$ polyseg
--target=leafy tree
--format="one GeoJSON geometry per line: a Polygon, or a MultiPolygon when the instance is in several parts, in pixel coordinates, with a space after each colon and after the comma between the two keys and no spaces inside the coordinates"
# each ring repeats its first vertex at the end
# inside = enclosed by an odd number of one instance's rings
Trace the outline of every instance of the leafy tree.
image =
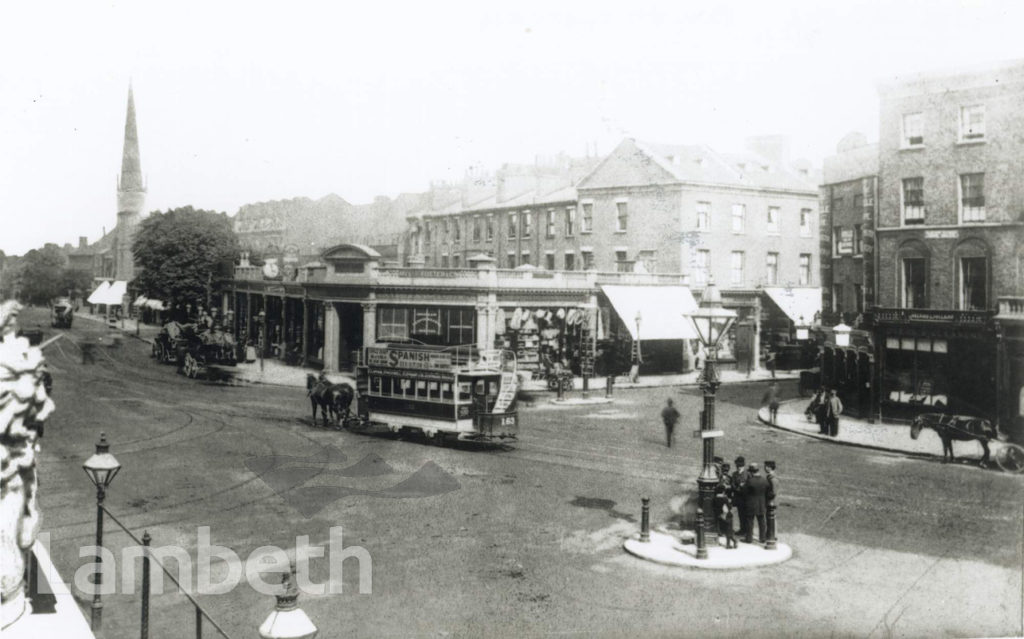
{"type": "Polygon", "coordinates": [[[22,259],[21,270],[19,275],[21,295],[23,300],[31,304],[45,305],[51,298],[67,293],[62,288],[63,281],[62,277],[67,263],[67,258],[56,244],[47,243],[43,248],[30,250],[22,259]]]}
{"type": "Polygon", "coordinates": [[[67,295],[73,298],[81,299],[87,297],[91,292],[93,288],[92,279],[89,272],[69,268],[65,268],[62,272],[60,278],[60,291],[54,296],[63,296],[67,295]]]}
{"type": "Polygon", "coordinates": [[[213,295],[221,290],[233,275],[232,269],[239,252],[237,239],[233,231],[231,221],[226,214],[194,209],[190,206],[171,210],[164,213],[155,212],[141,222],[134,239],[133,252],[138,272],[133,282],[134,287],[147,297],[162,300],[171,305],[186,304],[209,306],[213,295]]]}

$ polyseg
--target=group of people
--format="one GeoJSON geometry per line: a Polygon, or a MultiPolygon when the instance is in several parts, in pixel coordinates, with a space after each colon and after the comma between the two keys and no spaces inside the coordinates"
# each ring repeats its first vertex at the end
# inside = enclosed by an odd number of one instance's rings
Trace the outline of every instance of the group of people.
{"type": "Polygon", "coordinates": [[[805,415],[809,421],[814,420],[818,425],[820,434],[834,437],[838,436],[839,422],[839,416],[843,411],[843,405],[835,389],[828,389],[821,386],[805,410],[805,415]]]}
{"type": "Polygon", "coordinates": [[[766,517],[769,503],[774,501],[778,494],[778,482],[775,461],[764,461],[765,475],[761,474],[760,466],[756,463],[747,464],[743,456],[739,456],[735,459],[736,469],[730,474],[730,465],[726,463],[719,463],[719,482],[716,488],[714,506],[719,535],[724,536],[726,540],[726,548],[737,548],[736,534],[740,535],[745,543],[753,543],[753,526],[756,519],[758,531],[758,542],[764,544],[767,540],[767,530],[766,517]],[[739,532],[735,531],[733,511],[734,506],[740,521],[739,532]]]}

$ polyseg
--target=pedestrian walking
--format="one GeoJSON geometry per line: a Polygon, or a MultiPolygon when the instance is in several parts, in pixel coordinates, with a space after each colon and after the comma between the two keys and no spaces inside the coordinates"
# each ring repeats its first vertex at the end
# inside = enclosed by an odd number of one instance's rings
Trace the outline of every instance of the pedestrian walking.
{"type": "Polygon", "coordinates": [[[749,477],[744,456],[738,456],[734,461],[736,468],[732,475],[731,487],[735,501],[734,501],[740,521],[740,534],[746,536],[746,502],[743,497],[745,493],[747,481],[749,477]]]}
{"type": "Polygon", "coordinates": [[[748,476],[743,493],[744,501],[745,534],[743,539],[745,543],[752,543],[753,521],[757,519],[759,542],[763,544],[766,540],[766,522],[768,482],[766,478],[760,474],[758,464],[752,462],[748,469],[748,476]]]}
{"type": "Polygon", "coordinates": [[[773,380],[776,376],[776,353],[770,348],[766,348],[765,353],[765,363],[771,373],[773,380]]]}
{"type": "Polygon", "coordinates": [[[768,389],[763,396],[761,403],[762,407],[767,406],[770,412],[770,424],[777,425],[777,418],[779,407],[778,387],[776,382],[771,382],[768,389]]]}
{"type": "Polygon", "coordinates": [[[673,440],[674,429],[678,422],[680,417],[680,413],[674,406],[672,398],[668,398],[665,406],[660,413],[665,427],[666,439],[666,444],[671,449],[673,440]]]}
{"type": "Polygon", "coordinates": [[[843,410],[843,405],[837,394],[836,389],[831,389],[825,406],[825,417],[827,429],[827,434],[832,437],[838,436],[839,422],[839,416],[843,410]]]}

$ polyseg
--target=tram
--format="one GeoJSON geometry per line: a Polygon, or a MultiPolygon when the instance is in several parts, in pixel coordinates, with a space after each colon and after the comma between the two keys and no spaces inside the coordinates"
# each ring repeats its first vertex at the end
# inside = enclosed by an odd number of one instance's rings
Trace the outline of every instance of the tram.
{"type": "Polygon", "coordinates": [[[419,431],[438,444],[451,440],[491,442],[515,439],[518,433],[516,358],[512,352],[497,350],[480,351],[473,347],[444,347],[399,343],[385,343],[363,348],[356,371],[359,420],[366,425],[386,425],[393,433],[402,430],[419,431]]]}

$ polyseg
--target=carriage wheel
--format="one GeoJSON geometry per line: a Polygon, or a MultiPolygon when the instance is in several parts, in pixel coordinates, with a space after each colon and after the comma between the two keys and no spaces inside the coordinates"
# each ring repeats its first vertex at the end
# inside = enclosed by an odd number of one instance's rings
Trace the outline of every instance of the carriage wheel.
{"type": "Polygon", "coordinates": [[[184,369],[186,376],[195,379],[198,375],[198,363],[191,353],[186,353],[184,360],[184,369]]]}
{"type": "Polygon", "coordinates": [[[1005,443],[996,451],[995,458],[998,465],[1003,471],[1013,473],[1020,473],[1024,472],[1024,447],[1015,444],[1005,443]]]}

